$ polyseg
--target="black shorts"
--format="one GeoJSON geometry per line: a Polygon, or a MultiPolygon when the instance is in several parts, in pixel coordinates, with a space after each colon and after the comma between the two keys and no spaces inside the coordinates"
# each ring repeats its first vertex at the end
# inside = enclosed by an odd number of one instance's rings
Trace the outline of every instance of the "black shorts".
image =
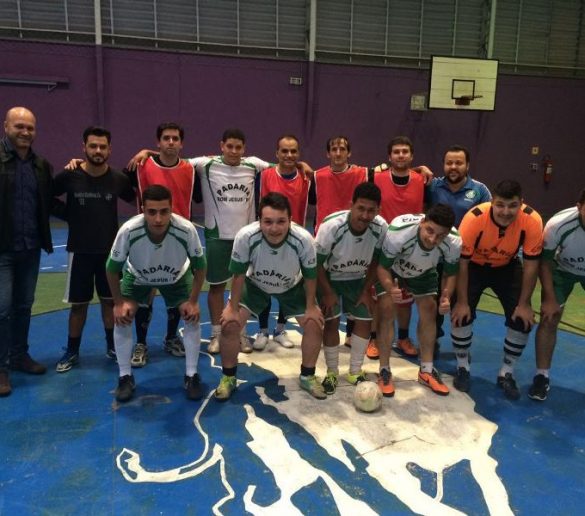
{"type": "Polygon", "coordinates": [[[99,254],[69,253],[68,258],[68,271],[66,288],[63,301],[69,303],[88,303],[93,299],[94,291],[94,286],[100,299],[111,299],[112,295],[107,280],[105,266],[109,253],[99,254]]]}
{"type": "Polygon", "coordinates": [[[476,308],[480,300],[482,294],[486,288],[491,288],[500,302],[505,314],[506,326],[518,331],[526,333],[522,320],[513,321],[511,317],[518,303],[522,285],[523,268],[519,259],[514,259],[507,265],[500,267],[492,267],[484,265],[479,265],[472,262],[469,263],[468,294],[468,301],[471,311],[473,321],[476,317],[476,308]]]}

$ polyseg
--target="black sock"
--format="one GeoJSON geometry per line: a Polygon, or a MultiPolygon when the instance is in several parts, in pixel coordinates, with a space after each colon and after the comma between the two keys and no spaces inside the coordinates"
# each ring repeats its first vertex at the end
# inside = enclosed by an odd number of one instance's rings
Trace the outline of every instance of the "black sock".
{"type": "Polygon", "coordinates": [[[235,366],[230,368],[224,367],[222,367],[222,371],[225,376],[236,376],[237,368],[237,366],[235,366]]]}
{"type": "Polygon", "coordinates": [[[282,308],[280,308],[277,322],[280,324],[286,324],[287,320],[285,315],[283,312],[282,308]]]}
{"type": "Polygon", "coordinates": [[[143,306],[139,306],[135,318],[135,324],[137,339],[137,343],[142,343],[146,344],[146,340],[149,324],[152,317],[152,305],[147,307],[143,306]]]}
{"type": "Polygon", "coordinates": [[[269,326],[269,317],[271,308],[271,304],[269,303],[267,307],[260,313],[258,318],[259,324],[259,328],[261,329],[270,327],[269,326]]]}
{"type": "Polygon", "coordinates": [[[375,331],[371,331],[370,334],[370,339],[375,340],[377,337],[377,332],[375,331]]]}
{"type": "Polygon", "coordinates": [[[180,313],[178,307],[167,308],[167,339],[175,337],[177,335],[177,331],[180,320],[180,313]]]}
{"type": "Polygon", "coordinates": [[[306,367],[302,365],[301,366],[301,376],[311,376],[315,375],[316,368],[314,367],[306,367]]]}
{"type": "Polygon", "coordinates": [[[68,336],[67,350],[73,353],[78,354],[79,352],[81,340],[81,336],[79,337],[72,337],[68,336]]]}
{"type": "Polygon", "coordinates": [[[403,339],[407,339],[409,336],[409,330],[408,328],[404,329],[400,328],[398,330],[398,339],[402,340],[403,339]]]}
{"type": "Polygon", "coordinates": [[[114,341],[113,332],[114,332],[113,328],[105,328],[105,336],[108,350],[113,349],[114,349],[114,341]]]}
{"type": "Polygon", "coordinates": [[[353,319],[348,319],[346,322],[346,334],[347,336],[351,336],[353,332],[354,325],[355,323],[353,319]]]}

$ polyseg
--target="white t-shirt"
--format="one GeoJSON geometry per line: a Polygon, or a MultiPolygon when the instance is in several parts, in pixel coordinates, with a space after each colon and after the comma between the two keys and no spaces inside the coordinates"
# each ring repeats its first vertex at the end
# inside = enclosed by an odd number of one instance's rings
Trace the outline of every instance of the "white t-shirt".
{"type": "Polygon", "coordinates": [[[332,214],[325,218],[320,227],[316,239],[316,246],[318,262],[324,266],[332,280],[349,280],[360,279],[364,277],[370,264],[374,258],[377,259],[388,227],[386,221],[379,215],[374,218],[364,233],[359,235],[352,233],[349,222],[350,214],[349,209],[332,214]]]}
{"type": "Polygon", "coordinates": [[[243,228],[237,233],[234,243],[229,270],[234,274],[246,274],[253,284],[263,291],[269,294],[278,294],[288,291],[300,282],[303,277],[310,279],[316,278],[316,257],[314,241],[309,232],[293,222],[285,240],[277,247],[273,246],[263,237],[259,222],[255,222],[243,228]]]}
{"type": "Polygon", "coordinates": [[[421,243],[419,236],[419,227],[425,216],[421,214],[407,214],[399,216],[392,220],[384,239],[380,261],[381,265],[396,272],[400,277],[407,278],[417,277],[436,267],[439,262],[444,262],[444,271],[446,275],[452,275],[457,271],[461,248],[461,237],[454,227],[442,242],[431,250],[424,248],[421,243]]]}
{"type": "Polygon", "coordinates": [[[230,166],[223,162],[222,156],[192,158],[188,160],[200,176],[205,215],[205,237],[226,240],[233,240],[239,229],[255,220],[255,178],[259,172],[269,167],[269,163],[255,157],[243,158],[238,166],[230,166]]]}
{"type": "Polygon", "coordinates": [[[132,218],[122,225],[113,244],[107,263],[107,270],[113,272],[120,272],[126,265],[126,271],[135,277],[135,285],[170,285],[175,283],[190,269],[205,269],[205,260],[202,247],[196,230],[192,223],[179,215],[173,213],[168,230],[163,240],[159,243],[152,242],[147,231],[144,215],[140,214],[132,218]]]}

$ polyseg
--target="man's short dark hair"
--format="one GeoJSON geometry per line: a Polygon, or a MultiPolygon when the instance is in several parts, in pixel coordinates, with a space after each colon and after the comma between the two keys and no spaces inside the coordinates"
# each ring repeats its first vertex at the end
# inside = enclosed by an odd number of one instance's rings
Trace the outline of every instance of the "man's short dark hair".
{"type": "Polygon", "coordinates": [[[352,197],[352,203],[354,203],[359,199],[365,199],[373,201],[379,206],[381,203],[381,190],[375,183],[371,182],[363,182],[358,184],[354,190],[352,197]]]}
{"type": "Polygon", "coordinates": [[[451,206],[444,204],[439,203],[429,207],[429,208],[425,214],[425,220],[431,221],[440,226],[450,229],[452,228],[455,222],[455,214],[451,206]]]}
{"type": "Polygon", "coordinates": [[[342,135],[338,135],[333,137],[332,137],[327,140],[326,147],[327,152],[330,152],[332,144],[342,140],[345,144],[349,153],[351,150],[351,146],[349,140],[346,136],[342,135]]]}
{"type": "Polygon", "coordinates": [[[172,195],[170,190],[164,186],[159,184],[155,184],[150,186],[145,189],[142,195],[142,205],[144,205],[147,200],[156,201],[160,201],[169,200],[172,204],[172,195]]]}
{"type": "Polygon", "coordinates": [[[225,130],[222,136],[222,140],[221,141],[225,143],[228,139],[235,139],[240,140],[244,144],[246,143],[246,139],[245,135],[243,131],[237,128],[230,128],[225,130]]]}
{"type": "Polygon", "coordinates": [[[522,199],[522,188],[519,182],[514,180],[503,180],[498,183],[492,191],[493,197],[498,197],[509,200],[515,197],[522,199]]]}
{"type": "Polygon", "coordinates": [[[184,138],[184,130],[181,126],[176,123],[172,122],[166,122],[160,124],[157,128],[156,132],[157,140],[160,140],[164,131],[167,130],[174,130],[178,131],[182,142],[184,138]]]}
{"type": "Polygon", "coordinates": [[[579,198],[578,203],[581,204],[585,203],[585,189],[583,189],[580,193],[580,194],[579,198]]]}
{"type": "Polygon", "coordinates": [[[296,141],[297,144],[300,148],[300,143],[298,138],[295,135],[291,134],[284,134],[277,139],[276,144],[276,151],[277,149],[278,151],[281,140],[286,139],[290,139],[296,141]]]}
{"type": "Polygon", "coordinates": [[[445,152],[444,158],[448,152],[463,152],[465,156],[466,162],[468,165],[470,162],[470,154],[469,150],[465,147],[461,145],[456,144],[449,147],[445,152]]]}
{"type": "Polygon", "coordinates": [[[260,199],[258,213],[260,219],[262,215],[262,211],[264,207],[270,207],[275,210],[282,211],[286,211],[290,219],[291,215],[291,208],[290,203],[287,197],[281,193],[275,192],[271,192],[260,199]]]}
{"type": "Polygon", "coordinates": [[[110,131],[102,127],[96,126],[87,127],[83,133],[83,140],[84,144],[87,143],[88,138],[90,135],[100,137],[106,137],[108,144],[112,143],[111,142],[111,135],[110,131]]]}
{"type": "Polygon", "coordinates": [[[400,145],[407,145],[410,149],[411,154],[414,154],[414,147],[412,141],[406,136],[398,136],[396,137],[395,137],[391,140],[390,141],[388,145],[388,154],[390,155],[392,151],[393,146],[400,145]]]}

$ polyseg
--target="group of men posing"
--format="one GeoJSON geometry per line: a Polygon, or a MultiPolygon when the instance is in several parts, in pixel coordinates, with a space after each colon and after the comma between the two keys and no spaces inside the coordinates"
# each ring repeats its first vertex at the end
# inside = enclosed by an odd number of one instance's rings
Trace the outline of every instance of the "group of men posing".
{"type": "Polygon", "coordinates": [[[267,318],[273,296],[280,304],[279,322],[273,340],[286,347],[292,346],[283,325],[288,317],[296,317],[302,329],[300,387],[321,400],[334,393],[339,381],[339,322],[342,312],[352,321],[350,363],[345,380],[354,385],[367,378],[362,369],[365,354],[380,361],[378,384],[383,396],[395,395],[389,361],[396,317],[399,325],[396,349],[404,355],[420,357],[419,382],[441,396],[450,393],[432,362],[442,315],[451,312],[451,333],[457,361],[453,385],[466,393],[470,388],[470,349],[477,304],[484,290],[491,287],[503,306],[507,326],[503,362],[496,380],[508,399],[521,396],[512,372],[535,321],[530,301],[540,271],[542,287],[541,319],[537,333],[537,372],[528,395],[537,400],[547,399],[548,376],[562,309],[576,281],[585,286],[582,250],[585,242],[585,190],[574,207],[555,214],[543,230],[539,214],[523,202],[521,187],[515,180],[500,181],[491,192],[469,176],[469,152],[457,145],[445,152],[443,178],[433,178],[426,167],[412,168],[413,146],[407,137],[396,137],[388,144],[388,162],[373,168],[350,165],[351,145],[345,136],[335,136],[326,142],[330,165],[316,171],[300,161],[299,140],[290,134],[278,138],[275,165],[256,158],[245,158],[245,135],[238,129],[224,131],[220,144],[221,155],[181,160],[183,129],[171,122],[157,128],[158,151],[140,151],[123,174],[109,168],[110,132],[91,126],[83,135],[84,158],[53,178],[50,165],[31,150],[37,124],[31,111],[21,107],[8,110],[1,147],[0,280],[5,287],[0,298],[0,329],[6,337],[0,346],[0,395],[11,394],[8,368],[42,375],[47,369],[28,355],[28,329],[41,248],[52,251],[48,217],[51,212],[67,220],[69,263],[66,299],[71,305],[67,350],[56,366],[63,373],[78,363],[81,336],[94,286],[101,301],[108,356],[118,359],[119,373],[116,400],[129,401],[136,389],[132,369],[147,363],[146,333],[155,288],[162,295],[169,310],[165,350],[186,359],[185,389],[189,399],[199,399],[205,394],[196,368],[200,349],[199,294],[205,277],[210,285],[208,297],[212,334],[208,352],[221,354],[223,376],[213,395],[219,400],[229,399],[236,388],[237,353],[263,350],[269,342],[267,318]],[[192,198],[202,197],[205,213],[205,252],[190,218],[192,198]],[[139,194],[140,213],[118,228],[117,198],[133,202],[135,189],[139,194]],[[408,337],[409,306],[415,301],[419,314],[417,351],[408,337]],[[260,318],[260,330],[252,346],[245,334],[245,325],[250,314],[260,318]],[[315,237],[304,228],[308,201],[316,204],[315,237]],[[318,380],[314,371],[323,342],[327,371],[324,381],[318,380]],[[133,346],[131,322],[136,319],[138,345],[133,346]],[[179,317],[185,320],[183,339],[177,336],[179,317]],[[231,278],[231,296],[224,304],[224,291],[231,278]],[[254,201],[259,183],[258,221],[254,201]]]}

